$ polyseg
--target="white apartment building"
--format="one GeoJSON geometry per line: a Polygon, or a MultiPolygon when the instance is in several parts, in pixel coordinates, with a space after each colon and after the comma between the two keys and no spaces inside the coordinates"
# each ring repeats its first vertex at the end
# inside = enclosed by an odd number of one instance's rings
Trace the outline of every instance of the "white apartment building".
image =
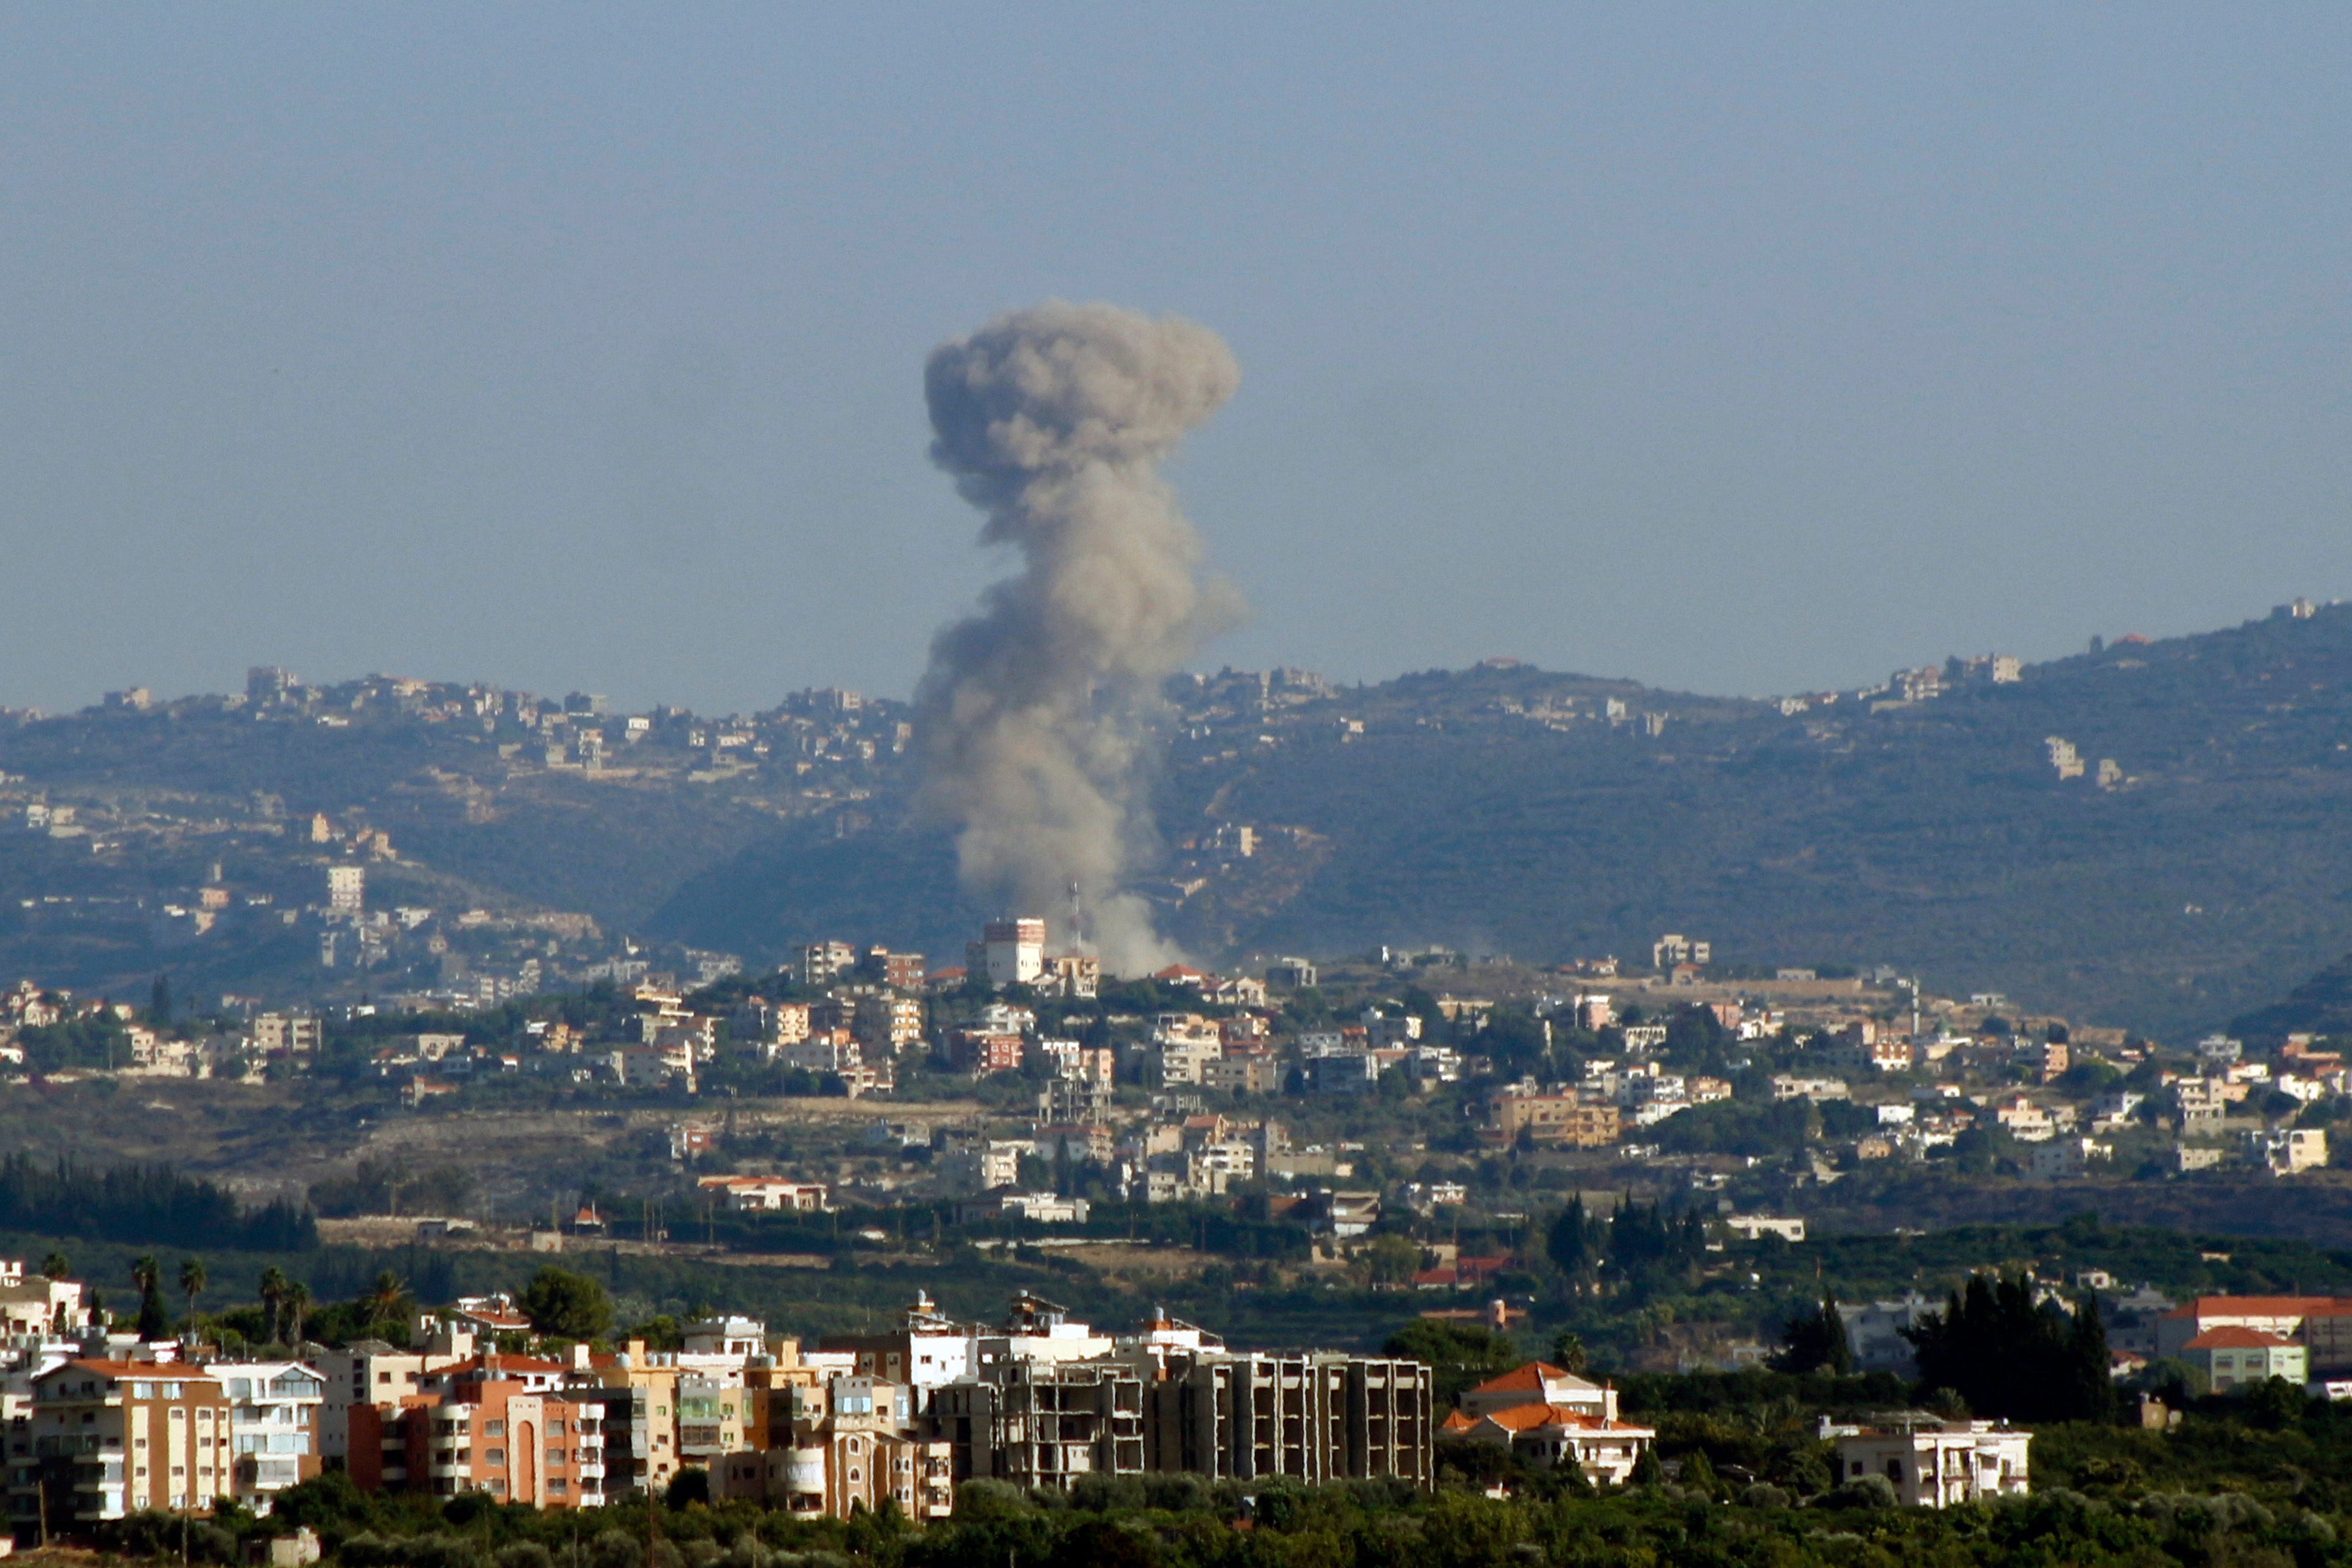
{"type": "Polygon", "coordinates": [[[322,1463],[320,1430],[326,1387],[324,1374],[298,1361],[216,1363],[205,1369],[217,1378],[228,1400],[234,1497],[257,1512],[268,1513],[275,1495],[319,1474],[322,1463]]]}

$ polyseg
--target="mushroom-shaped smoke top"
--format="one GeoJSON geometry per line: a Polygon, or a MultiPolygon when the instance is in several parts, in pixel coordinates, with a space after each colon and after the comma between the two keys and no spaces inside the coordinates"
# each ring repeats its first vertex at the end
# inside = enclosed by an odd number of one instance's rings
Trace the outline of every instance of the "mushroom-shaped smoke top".
{"type": "Polygon", "coordinates": [[[1201,542],[1156,468],[1237,388],[1239,369],[1223,341],[1202,326],[1105,305],[1052,301],[1000,318],[934,351],[926,368],[933,458],[989,516],[981,539],[1018,548],[1024,570],[985,590],[980,613],[939,633],[917,699],[926,806],[957,826],[961,876],[976,894],[1017,901],[1024,912],[1060,915],[1066,889],[1082,891],[1087,931],[1063,934],[1092,944],[1111,969],[1131,973],[1166,961],[1173,951],[1154,933],[1147,905],[1123,889],[1129,870],[1154,841],[1144,796],[1150,721],[1162,680],[1240,609],[1229,586],[1200,576],[1201,542]]]}

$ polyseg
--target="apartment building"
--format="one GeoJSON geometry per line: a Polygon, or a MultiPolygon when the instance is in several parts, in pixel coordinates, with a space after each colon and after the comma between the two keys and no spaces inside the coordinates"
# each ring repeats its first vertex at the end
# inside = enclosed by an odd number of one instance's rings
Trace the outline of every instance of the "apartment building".
{"type": "Polygon", "coordinates": [[[78,1358],[31,1378],[30,1413],[10,1436],[9,1490],[16,1531],[33,1540],[146,1510],[203,1515],[232,1487],[231,1408],[217,1377],[185,1364],[78,1358]]]}
{"type": "Polygon", "coordinates": [[[1580,1148],[1607,1147],[1616,1142],[1622,1131],[1621,1111],[1615,1105],[1586,1102],[1574,1090],[1545,1093],[1507,1093],[1496,1096],[1490,1105],[1489,1133],[1494,1140],[1507,1144],[1516,1142],[1523,1132],[1536,1143],[1580,1148]]]}
{"type": "Polygon", "coordinates": [[[299,1361],[215,1363],[205,1369],[218,1380],[228,1402],[232,1462],[230,1496],[257,1512],[268,1512],[274,1496],[318,1475],[323,1466],[320,1428],[327,1383],[320,1373],[299,1361]]]}
{"type": "Polygon", "coordinates": [[[1078,1476],[1140,1474],[1144,1468],[1141,1379],[1117,1364],[1090,1361],[1062,1362],[1006,1357],[933,1393],[929,1426],[948,1447],[950,1478],[955,1483],[980,1476],[1026,1488],[1065,1489],[1078,1476]]]}
{"type": "Polygon", "coordinates": [[[602,1434],[603,1402],[542,1387],[491,1370],[451,1378],[447,1393],[414,1395],[403,1401],[400,1420],[408,1490],[443,1497],[480,1489],[498,1501],[549,1509],[600,1507],[604,1500],[604,1451],[602,1434]]]}

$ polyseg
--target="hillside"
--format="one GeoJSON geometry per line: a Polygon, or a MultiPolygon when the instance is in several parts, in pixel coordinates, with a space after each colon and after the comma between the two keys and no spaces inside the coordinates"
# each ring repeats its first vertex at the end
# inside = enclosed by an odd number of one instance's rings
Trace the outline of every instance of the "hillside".
{"type": "MultiPolygon", "coordinates": [[[[2335,606],[2166,642],[2132,641],[1994,679],[1989,662],[1948,666],[1929,683],[1779,705],[1700,698],[1501,662],[1338,690],[1302,672],[1234,673],[1179,682],[1158,801],[1168,857],[1149,885],[1172,929],[1204,956],[1437,944],[1538,962],[1639,952],[1663,930],[1706,937],[1728,964],[1891,963],[1947,993],[1999,988],[2032,1006],[2179,1037],[2268,1004],[2352,946],[2352,608],[2335,606]],[[2083,773],[2062,778],[2050,739],[2070,742],[2083,773]]],[[[953,954],[981,912],[956,891],[946,837],[910,818],[902,706],[805,692],[767,714],[708,720],[673,710],[626,722],[493,688],[433,688],[380,679],[280,695],[106,710],[0,726],[0,808],[79,803],[74,826],[0,833],[0,967],[57,982],[123,987],[164,966],[202,984],[293,987],[328,980],[289,910],[318,901],[325,863],[358,853],[352,826],[387,834],[394,858],[370,858],[370,902],[482,910],[513,938],[480,963],[512,963],[525,932],[561,929],[547,955],[557,973],[630,937],[768,960],[816,935],[868,938],[953,954]],[[209,878],[215,861],[239,902],[201,937],[163,911],[209,878]],[[331,817],[333,841],[310,841],[311,814],[331,817]]],[[[392,951],[360,984],[429,969],[421,952],[392,951]]]]}

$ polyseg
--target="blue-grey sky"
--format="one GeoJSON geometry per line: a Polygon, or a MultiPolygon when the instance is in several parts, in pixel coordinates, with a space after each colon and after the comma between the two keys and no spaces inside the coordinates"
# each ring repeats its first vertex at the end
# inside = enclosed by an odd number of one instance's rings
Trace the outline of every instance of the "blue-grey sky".
{"type": "Polygon", "coordinates": [[[1701,689],[1759,694],[1860,681],[1954,651],[2073,652],[2093,633],[2169,633],[2237,621],[2293,595],[2352,596],[2352,12],[2341,6],[16,6],[0,13],[1,703],[78,706],[109,687],[232,689],[257,661],[324,679],[381,670],[736,710],[816,683],[904,694],[935,630],[1003,566],[974,545],[978,520],[924,458],[923,354],[996,311],[1055,295],[1187,314],[1226,336],[1244,383],[1175,468],[1188,510],[1256,612],[1207,659],[1368,679],[1495,655],[1701,689]]]}

